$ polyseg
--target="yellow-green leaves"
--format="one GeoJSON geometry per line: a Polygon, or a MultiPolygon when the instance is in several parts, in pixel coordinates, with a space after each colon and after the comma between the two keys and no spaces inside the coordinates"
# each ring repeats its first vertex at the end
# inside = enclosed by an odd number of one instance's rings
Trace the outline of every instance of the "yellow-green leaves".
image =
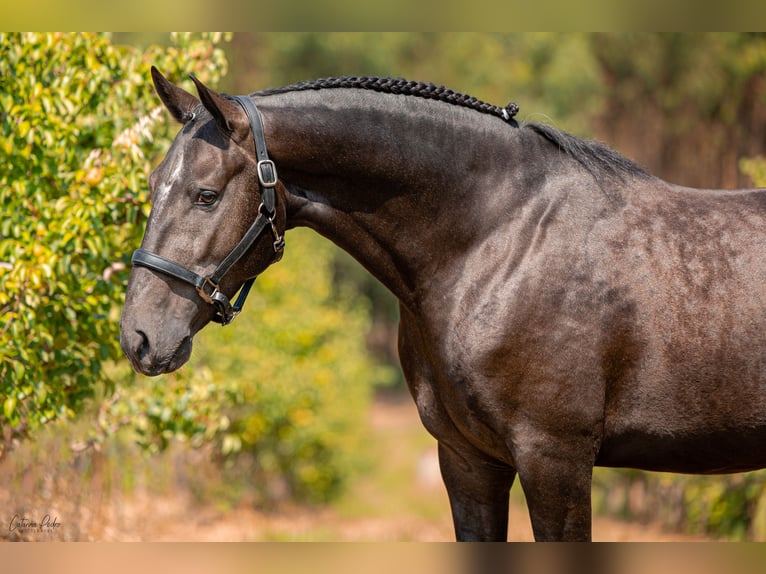
{"type": "Polygon", "coordinates": [[[766,157],[756,157],[752,158],[744,158],[740,160],[740,168],[746,175],[750,176],[756,186],[762,187],[766,187],[766,157]]]}
{"type": "Polygon", "coordinates": [[[143,51],[113,44],[108,34],[64,34],[0,33],[0,270],[0,427],[12,429],[4,434],[5,440],[28,433],[42,423],[71,415],[104,377],[102,366],[105,360],[119,356],[117,311],[122,301],[131,247],[138,244],[148,210],[146,178],[151,166],[168,146],[173,130],[172,122],[158,121],[161,116],[148,71],[154,64],[175,79],[193,72],[215,85],[226,65],[218,37],[178,35],[170,48],[151,47],[143,51]]]}

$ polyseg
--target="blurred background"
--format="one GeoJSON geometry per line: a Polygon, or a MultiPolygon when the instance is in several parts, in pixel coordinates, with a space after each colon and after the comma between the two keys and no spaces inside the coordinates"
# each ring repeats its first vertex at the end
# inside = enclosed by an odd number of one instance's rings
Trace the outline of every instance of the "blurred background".
{"type": "MultiPolygon", "coordinates": [[[[192,361],[176,374],[149,379],[134,375],[118,350],[118,322],[132,251],[139,244],[149,209],[146,176],[162,157],[177,129],[155,97],[147,71],[152,64],[191,91],[190,71],[223,92],[244,93],[318,77],[349,75],[399,76],[443,85],[500,106],[519,103],[519,121],[547,122],[582,137],[601,140],[657,175],[677,184],[714,189],[766,185],[766,34],[752,33],[507,33],[306,33],[206,34],[0,34],[0,198],[3,208],[0,236],[0,538],[12,540],[452,540],[449,505],[439,476],[434,440],[423,430],[399,370],[396,351],[397,305],[393,297],[342,251],[307,229],[290,231],[285,259],[259,278],[244,313],[227,330],[210,327],[197,336],[192,361]]],[[[766,474],[759,472],[718,478],[597,469],[594,478],[595,540],[766,540],[766,474]]],[[[512,490],[510,539],[530,540],[532,535],[519,485],[512,490]]]]}

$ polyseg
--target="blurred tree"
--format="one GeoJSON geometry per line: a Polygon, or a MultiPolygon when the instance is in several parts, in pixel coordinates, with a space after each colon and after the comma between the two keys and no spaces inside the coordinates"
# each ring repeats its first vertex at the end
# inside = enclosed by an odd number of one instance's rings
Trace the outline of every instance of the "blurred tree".
{"type": "Polygon", "coordinates": [[[637,34],[596,34],[591,37],[591,46],[605,85],[605,102],[596,122],[598,135],[651,171],[672,182],[696,187],[717,188],[735,188],[752,184],[739,170],[738,159],[762,153],[766,143],[766,33],[637,34]]]}

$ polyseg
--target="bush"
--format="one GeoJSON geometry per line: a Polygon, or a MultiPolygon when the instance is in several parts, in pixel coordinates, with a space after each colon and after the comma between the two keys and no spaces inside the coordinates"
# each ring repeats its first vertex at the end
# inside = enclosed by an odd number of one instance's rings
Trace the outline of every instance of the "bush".
{"type": "Polygon", "coordinates": [[[217,46],[221,36],[173,35],[169,48],[152,47],[144,51],[113,45],[107,34],[57,34],[1,33],[0,42],[0,199],[5,212],[0,228],[0,427],[4,429],[0,457],[11,443],[49,421],[73,416],[98,383],[108,383],[102,365],[120,356],[118,319],[132,246],[137,245],[148,212],[146,179],[152,160],[169,145],[172,132],[162,113],[149,81],[149,67],[154,63],[173,75],[192,72],[215,84],[226,69],[223,53],[217,46]]]}

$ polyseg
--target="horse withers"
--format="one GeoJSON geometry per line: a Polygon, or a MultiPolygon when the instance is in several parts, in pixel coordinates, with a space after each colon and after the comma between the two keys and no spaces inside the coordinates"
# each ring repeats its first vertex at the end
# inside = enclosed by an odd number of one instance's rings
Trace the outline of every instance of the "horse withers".
{"type": "Polygon", "coordinates": [[[188,361],[194,334],[211,321],[226,323],[241,309],[242,295],[233,306],[229,298],[280,257],[284,230],[306,225],[346,250],[396,295],[400,303],[399,345],[402,368],[424,425],[436,440],[458,540],[506,540],[509,491],[518,473],[537,540],[588,540],[591,536],[591,478],[594,465],[690,473],[728,473],[766,467],[766,190],[714,191],[677,187],[654,177],[607,147],[580,139],[544,125],[516,123],[516,106],[500,108],[431,84],[379,78],[329,78],[233,98],[214,91],[195,79],[198,96],[182,90],[153,69],[154,86],[171,115],[183,125],[164,160],[150,177],[152,209],[128,285],[121,325],[121,345],[136,370],[149,376],[171,371],[188,361]]]}

